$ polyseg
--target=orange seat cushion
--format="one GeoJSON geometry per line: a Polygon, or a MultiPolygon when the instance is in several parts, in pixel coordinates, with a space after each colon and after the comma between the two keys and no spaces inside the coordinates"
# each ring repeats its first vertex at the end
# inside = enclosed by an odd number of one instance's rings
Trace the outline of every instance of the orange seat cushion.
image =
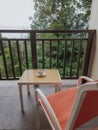
{"type": "Polygon", "coordinates": [[[70,115],[72,108],[73,103],[78,89],[77,87],[73,87],[69,89],[66,89],[66,90],[50,95],[52,96],[47,96],[47,99],[52,107],[59,122],[62,129],[63,130],[65,130],[66,124],[70,115]]]}

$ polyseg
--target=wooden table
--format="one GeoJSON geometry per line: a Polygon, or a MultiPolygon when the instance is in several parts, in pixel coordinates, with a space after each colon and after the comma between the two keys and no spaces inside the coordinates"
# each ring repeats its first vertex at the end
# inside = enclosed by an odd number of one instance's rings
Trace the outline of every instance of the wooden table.
{"type": "Polygon", "coordinates": [[[35,87],[35,88],[39,86],[40,85],[54,85],[55,87],[55,92],[60,91],[61,89],[62,84],[61,79],[59,73],[60,72],[56,69],[45,69],[44,71],[46,72],[46,76],[41,77],[37,76],[39,70],[37,69],[28,69],[27,71],[26,69],[20,78],[18,82],[19,88],[20,99],[21,107],[21,111],[25,112],[24,111],[23,98],[22,90],[22,86],[25,85],[27,85],[27,90],[28,94],[30,94],[30,90],[29,85],[34,85],[35,87]]]}

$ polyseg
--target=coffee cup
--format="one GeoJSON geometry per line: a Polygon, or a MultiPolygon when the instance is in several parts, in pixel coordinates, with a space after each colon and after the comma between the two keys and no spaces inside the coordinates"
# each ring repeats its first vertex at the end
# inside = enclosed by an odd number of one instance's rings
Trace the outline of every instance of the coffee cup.
{"type": "Polygon", "coordinates": [[[39,70],[38,74],[41,75],[43,75],[43,70],[39,70]]]}

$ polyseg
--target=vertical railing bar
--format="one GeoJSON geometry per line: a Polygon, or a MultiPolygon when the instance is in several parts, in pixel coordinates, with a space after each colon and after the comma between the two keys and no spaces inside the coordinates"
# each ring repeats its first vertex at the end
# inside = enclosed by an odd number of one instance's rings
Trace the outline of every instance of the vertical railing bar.
{"type": "Polygon", "coordinates": [[[84,58],[84,62],[82,72],[83,72],[82,76],[83,75],[87,76],[89,67],[90,58],[92,45],[93,43],[93,39],[96,32],[95,30],[93,31],[94,30],[89,30],[88,35],[88,39],[87,43],[86,52],[84,58]]]}
{"type": "Polygon", "coordinates": [[[45,65],[44,64],[44,39],[42,42],[42,67],[44,70],[45,65]]]}
{"type": "Polygon", "coordinates": [[[66,51],[67,45],[67,41],[65,39],[64,49],[63,62],[63,77],[65,77],[66,64],[66,51]]]}
{"type": "Polygon", "coordinates": [[[19,47],[19,42],[20,41],[16,40],[16,44],[17,48],[18,56],[19,65],[20,75],[22,75],[22,71],[21,64],[20,52],[19,47]]]}
{"type": "Polygon", "coordinates": [[[27,45],[26,40],[24,40],[25,52],[26,64],[27,70],[29,68],[28,61],[28,56],[27,45]]]}
{"type": "Polygon", "coordinates": [[[6,79],[9,79],[7,67],[5,55],[3,45],[2,39],[1,41],[1,49],[3,58],[4,66],[6,77],[6,79]]]}
{"type": "Polygon", "coordinates": [[[52,44],[50,39],[50,68],[51,70],[51,66],[52,58],[52,51],[51,53],[52,49],[52,45],[51,44],[52,44]]]}
{"type": "Polygon", "coordinates": [[[36,31],[33,31],[33,29],[30,33],[31,46],[32,60],[32,68],[37,68],[37,55],[36,42],[36,31]]]}
{"type": "Polygon", "coordinates": [[[14,78],[15,79],[16,78],[15,73],[14,64],[12,51],[11,44],[10,40],[8,40],[8,42],[10,54],[11,59],[12,71],[14,78]]]}
{"type": "Polygon", "coordinates": [[[80,39],[79,50],[78,50],[77,63],[77,71],[76,76],[78,79],[79,75],[79,71],[80,61],[81,52],[82,48],[82,39],[80,39]]]}
{"type": "Polygon", "coordinates": [[[74,40],[73,38],[72,44],[72,48],[70,60],[70,79],[72,76],[72,63],[74,51],[74,40]]]}
{"type": "Polygon", "coordinates": [[[59,68],[59,40],[57,40],[57,68],[59,68]]]}

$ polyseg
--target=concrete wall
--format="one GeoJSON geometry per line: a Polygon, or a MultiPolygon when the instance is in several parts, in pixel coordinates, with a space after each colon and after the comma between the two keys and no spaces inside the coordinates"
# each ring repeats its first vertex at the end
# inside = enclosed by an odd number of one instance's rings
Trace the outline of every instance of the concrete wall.
{"type": "Polygon", "coordinates": [[[89,24],[89,29],[96,29],[96,42],[93,44],[96,44],[94,48],[93,47],[94,50],[92,54],[93,57],[91,61],[91,67],[90,65],[91,70],[90,77],[92,77],[94,79],[98,79],[98,0],[92,0],[92,4],[91,13],[89,24]]]}

